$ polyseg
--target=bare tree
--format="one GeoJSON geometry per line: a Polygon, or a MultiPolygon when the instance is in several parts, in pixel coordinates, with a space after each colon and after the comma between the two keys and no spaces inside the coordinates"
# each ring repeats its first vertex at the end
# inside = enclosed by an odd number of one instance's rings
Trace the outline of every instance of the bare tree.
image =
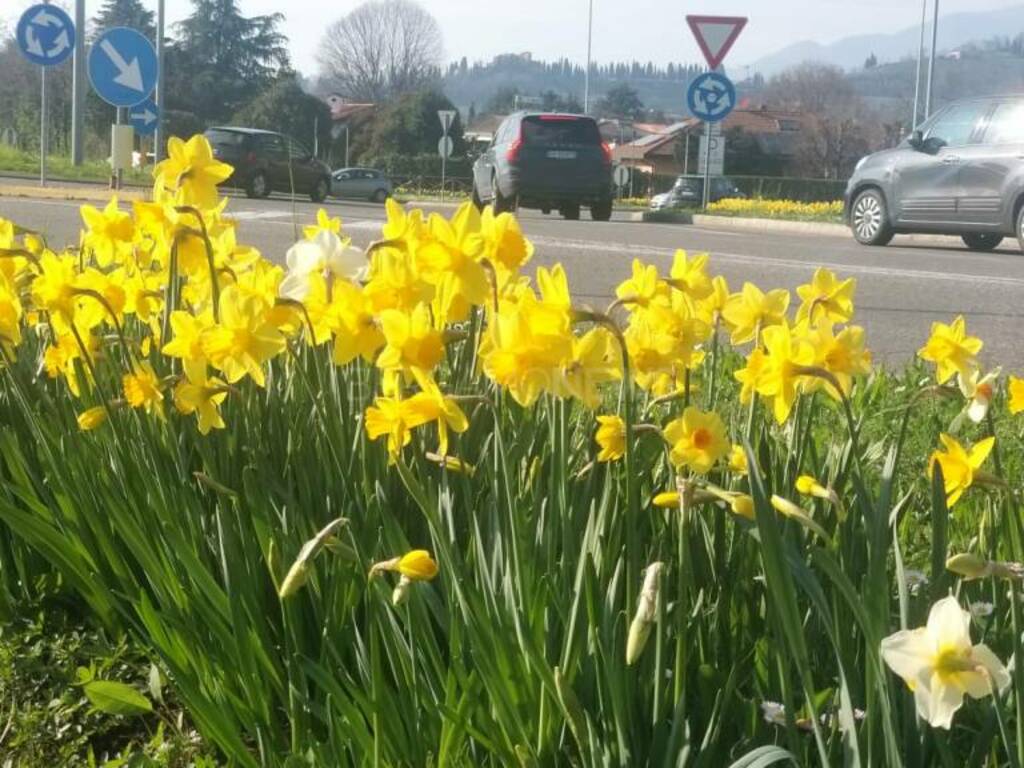
{"type": "Polygon", "coordinates": [[[419,89],[438,79],[443,55],[443,42],[440,28],[433,16],[413,0],[370,0],[329,26],[320,46],[317,56],[324,82],[344,96],[356,101],[379,102],[419,89]]]}

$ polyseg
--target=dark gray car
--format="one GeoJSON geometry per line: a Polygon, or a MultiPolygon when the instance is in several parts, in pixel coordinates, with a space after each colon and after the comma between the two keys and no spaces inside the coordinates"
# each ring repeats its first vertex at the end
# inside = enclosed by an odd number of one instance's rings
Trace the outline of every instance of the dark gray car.
{"type": "Polygon", "coordinates": [[[489,201],[499,213],[520,207],[541,209],[544,214],[556,209],[567,219],[579,219],[581,207],[589,207],[593,220],[608,221],[612,214],[611,150],[602,138],[596,122],[590,117],[578,115],[519,112],[506,118],[499,127],[489,147],[476,161],[473,168],[473,201],[479,208],[489,201]]]}
{"type": "Polygon", "coordinates": [[[1024,248],[1024,95],[975,99],[953,103],[934,115],[897,147],[862,158],[847,186],[845,201],[847,220],[857,241],[867,245],[885,245],[897,233],[928,233],[960,235],[967,246],[975,250],[993,250],[1008,236],[1016,236],[1024,248]]]}

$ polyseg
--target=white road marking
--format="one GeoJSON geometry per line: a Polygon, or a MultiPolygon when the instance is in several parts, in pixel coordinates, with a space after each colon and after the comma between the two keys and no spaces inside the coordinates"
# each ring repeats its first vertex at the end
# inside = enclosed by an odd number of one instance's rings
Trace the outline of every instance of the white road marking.
{"type": "MultiPolygon", "coordinates": [[[[816,259],[812,261],[745,255],[712,250],[710,252],[714,261],[749,266],[766,266],[810,272],[819,267],[825,267],[839,274],[856,274],[912,280],[928,280],[1014,287],[1024,287],[1024,279],[1020,278],[939,272],[820,261],[816,259]]],[[[541,236],[530,238],[534,244],[580,251],[597,251],[620,254],[670,256],[673,249],[622,243],[569,240],[541,236]]]]}
{"type": "Polygon", "coordinates": [[[225,215],[238,221],[251,221],[267,219],[279,219],[293,216],[291,211],[275,210],[264,211],[260,210],[244,210],[234,212],[228,211],[225,215]]]}

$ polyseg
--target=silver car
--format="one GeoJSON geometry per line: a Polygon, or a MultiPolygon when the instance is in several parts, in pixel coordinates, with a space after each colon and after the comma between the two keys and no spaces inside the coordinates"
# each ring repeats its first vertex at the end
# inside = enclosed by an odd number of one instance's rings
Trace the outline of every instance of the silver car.
{"type": "Polygon", "coordinates": [[[393,194],[393,186],[391,181],[379,170],[364,168],[344,168],[332,172],[331,191],[332,196],[339,198],[354,198],[370,200],[375,202],[382,203],[393,194]]]}
{"type": "Polygon", "coordinates": [[[1007,236],[1016,236],[1024,249],[1024,95],[973,99],[953,103],[931,117],[897,147],[862,158],[847,186],[845,201],[846,218],[857,241],[866,245],[885,245],[898,233],[927,233],[959,235],[972,250],[988,251],[997,247],[1007,236]]]}

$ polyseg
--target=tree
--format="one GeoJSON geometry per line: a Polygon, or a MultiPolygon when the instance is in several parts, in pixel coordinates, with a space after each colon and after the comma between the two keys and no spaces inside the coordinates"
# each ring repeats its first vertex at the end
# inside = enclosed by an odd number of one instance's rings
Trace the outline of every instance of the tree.
{"type": "MultiPolygon", "coordinates": [[[[377,158],[392,155],[410,156],[437,153],[437,146],[442,134],[442,128],[437,116],[437,111],[455,109],[454,105],[441,93],[435,90],[427,90],[412,94],[406,94],[382,110],[374,125],[367,152],[367,156],[377,158]]],[[[462,118],[457,114],[449,131],[454,143],[454,154],[458,155],[464,151],[462,118]]]]}
{"type": "Polygon", "coordinates": [[[440,79],[440,66],[443,55],[443,41],[439,26],[433,16],[413,0],[370,0],[329,26],[321,42],[317,57],[327,82],[341,95],[355,101],[379,103],[428,87],[440,79]]]}
{"type": "Polygon", "coordinates": [[[640,99],[637,91],[626,83],[622,83],[611,87],[597,104],[597,112],[603,116],[626,119],[636,119],[643,110],[644,106],[640,99]]]}
{"type": "Polygon", "coordinates": [[[312,150],[314,132],[320,145],[325,146],[330,140],[331,119],[329,110],[323,101],[304,92],[295,77],[284,77],[234,114],[233,123],[283,133],[305,144],[312,150]]]}
{"type": "Polygon", "coordinates": [[[866,60],[864,66],[865,69],[872,69],[878,66],[878,60],[875,54],[871,53],[869,57],[866,60]]]}
{"type": "Polygon", "coordinates": [[[154,13],[146,9],[140,0],[106,0],[92,21],[91,39],[94,39],[105,30],[115,27],[128,27],[138,31],[151,40],[155,39],[156,32],[155,28],[154,13]]]}
{"type": "Polygon", "coordinates": [[[504,86],[496,91],[487,102],[486,111],[492,114],[507,114],[515,110],[518,97],[522,95],[518,87],[504,86]]]}
{"type": "Polygon", "coordinates": [[[237,0],[193,0],[193,13],[177,26],[180,40],[167,51],[167,87],[169,108],[183,112],[191,112],[204,121],[220,121],[230,116],[239,108],[273,85],[279,76],[292,76],[285,37],[278,29],[284,18],[282,14],[244,17],[238,9],[237,0]]]}

